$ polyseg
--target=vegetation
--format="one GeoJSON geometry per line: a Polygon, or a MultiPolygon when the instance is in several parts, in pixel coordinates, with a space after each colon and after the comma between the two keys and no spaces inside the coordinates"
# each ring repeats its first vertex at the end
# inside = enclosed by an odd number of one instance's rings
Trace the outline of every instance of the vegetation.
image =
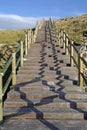
{"type": "Polygon", "coordinates": [[[0,30],[0,72],[2,70],[5,64],[12,52],[12,50],[13,50],[15,45],[20,41],[20,38],[21,40],[25,32],[25,30],[0,30]]]}
{"type": "MultiPolygon", "coordinates": [[[[0,30],[0,71],[3,71],[1,70],[5,67],[4,66],[9,58],[12,52],[13,51],[17,48],[18,44],[20,41],[24,36],[26,30],[0,30]]],[[[32,28],[33,32],[35,31],[35,28],[32,28]]]]}
{"type": "Polygon", "coordinates": [[[83,44],[83,34],[86,33],[87,33],[87,14],[77,17],[73,17],[61,19],[57,20],[55,24],[58,31],[60,31],[61,28],[63,28],[69,36],[71,40],[72,40],[76,43],[81,44],[83,44]]]}
{"type": "Polygon", "coordinates": [[[4,45],[4,46],[0,48],[0,72],[2,70],[5,64],[12,52],[12,48],[10,46],[4,45]]]}
{"type": "Polygon", "coordinates": [[[0,30],[0,44],[4,44],[9,45],[9,44],[13,45],[18,43],[18,41],[22,38],[24,34],[24,30],[0,30]]]}

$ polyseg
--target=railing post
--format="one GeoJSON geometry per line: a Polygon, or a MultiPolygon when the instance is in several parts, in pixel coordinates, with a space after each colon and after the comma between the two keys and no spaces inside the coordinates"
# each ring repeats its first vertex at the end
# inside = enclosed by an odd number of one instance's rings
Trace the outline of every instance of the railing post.
{"type": "Polygon", "coordinates": [[[73,41],[71,41],[70,46],[70,64],[72,68],[74,64],[73,59],[73,55],[74,57],[73,52],[73,41]]]}
{"type": "Polygon", "coordinates": [[[16,83],[16,53],[14,51],[12,54],[12,85],[15,85],[16,83]]]}
{"type": "Polygon", "coordinates": [[[28,52],[27,51],[27,34],[25,34],[25,54],[26,56],[28,52]]]}
{"type": "Polygon", "coordinates": [[[68,54],[68,34],[66,37],[66,46],[65,49],[66,47],[65,52],[67,56],[68,54]]]}
{"type": "Polygon", "coordinates": [[[27,38],[28,44],[28,50],[30,48],[30,44],[29,40],[30,36],[29,37],[29,32],[28,30],[27,36],[28,40],[27,38]]]}
{"type": "Polygon", "coordinates": [[[33,31],[32,29],[32,44],[34,42],[34,38],[33,31]]]}
{"type": "Polygon", "coordinates": [[[63,47],[63,30],[61,30],[61,43],[63,47]]]}
{"type": "Polygon", "coordinates": [[[30,28],[30,45],[32,42],[32,30],[30,28]]]}
{"type": "Polygon", "coordinates": [[[84,81],[82,76],[83,72],[83,64],[82,57],[82,53],[79,53],[79,59],[78,57],[79,63],[78,61],[79,65],[79,70],[77,71],[79,71],[78,75],[79,79],[79,85],[82,86],[83,86],[84,81]]]}
{"type": "Polygon", "coordinates": [[[36,26],[34,36],[34,44],[36,41],[37,33],[40,28],[40,24],[36,26]]]}
{"type": "Polygon", "coordinates": [[[65,51],[65,43],[66,45],[65,36],[65,32],[64,30],[63,37],[63,43],[64,45],[63,46],[65,51]]]}
{"type": "Polygon", "coordinates": [[[21,59],[20,64],[21,68],[23,65],[23,41],[21,41],[21,44],[20,42],[21,46],[20,55],[21,59]]]}
{"type": "Polygon", "coordinates": [[[36,32],[34,35],[34,44],[36,41],[36,32]]]}
{"type": "Polygon", "coordinates": [[[28,38],[29,42],[28,40],[29,43],[29,47],[31,43],[30,41],[31,41],[30,29],[29,28],[28,35],[29,40],[28,38]]]}
{"type": "Polygon", "coordinates": [[[3,76],[1,72],[0,75],[0,125],[2,123],[3,119],[3,96],[2,92],[3,84],[3,76]]]}

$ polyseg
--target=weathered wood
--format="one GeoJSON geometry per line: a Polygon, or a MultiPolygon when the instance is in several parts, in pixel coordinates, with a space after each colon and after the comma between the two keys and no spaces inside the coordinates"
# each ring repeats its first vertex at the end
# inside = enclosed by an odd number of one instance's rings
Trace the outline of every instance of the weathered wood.
{"type": "Polygon", "coordinates": [[[28,46],[28,50],[30,48],[30,44],[29,39],[30,39],[29,30],[27,33],[27,38],[28,46]]]}
{"type": "Polygon", "coordinates": [[[33,31],[31,31],[32,43],[34,43],[34,38],[33,31]]]}
{"type": "Polygon", "coordinates": [[[73,58],[74,54],[73,56],[73,41],[71,41],[70,46],[70,64],[73,68],[74,63],[73,58]]]}
{"type": "Polygon", "coordinates": [[[63,33],[63,38],[64,50],[65,50],[66,39],[65,34],[65,30],[63,33]]]}
{"type": "Polygon", "coordinates": [[[30,29],[30,45],[32,42],[32,29],[30,29]]]}
{"type": "MultiPolygon", "coordinates": [[[[66,55],[68,55],[68,37],[66,37],[66,48],[65,46],[66,50],[65,51],[66,55]]],[[[67,36],[68,36],[68,35],[67,34],[67,36]]]]}
{"type": "Polygon", "coordinates": [[[16,83],[16,56],[15,52],[13,53],[12,54],[12,85],[15,85],[16,83]]]}
{"type": "MultiPolygon", "coordinates": [[[[70,52],[70,64],[73,68],[74,64],[74,62],[77,67],[78,71],[78,81],[80,85],[81,86],[86,85],[84,83],[86,79],[84,76],[85,76],[83,70],[83,68],[87,68],[84,66],[86,66],[86,62],[84,62],[85,57],[84,59],[83,55],[85,55],[86,58],[86,55],[83,50],[83,53],[81,53],[79,54],[77,50],[73,44],[73,41],[72,43],[68,43],[71,42],[68,36],[63,29],[59,32],[59,38],[58,36],[59,44],[61,44],[62,43],[62,39],[63,41],[63,46],[65,50],[65,54],[68,55],[70,52]],[[77,57],[74,57],[74,49],[77,54],[77,57]],[[63,38],[62,35],[62,30],[63,32],[63,38]]],[[[83,48],[84,47],[80,48],[83,49],[83,48]]],[[[80,51],[82,52],[82,50],[80,51]]]]}
{"type": "Polygon", "coordinates": [[[61,30],[61,43],[63,46],[63,30],[61,30]]]}
{"type": "Polygon", "coordinates": [[[25,34],[25,55],[29,54],[28,53],[28,51],[27,48],[28,50],[27,43],[27,34],[25,34]]]}
{"type": "Polygon", "coordinates": [[[78,61],[79,65],[79,71],[78,75],[79,79],[79,85],[82,86],[83,86],[84,81],[82,76],[83,72],[83,64],[82,57],[82,53],[79,53],[79,60],[78,58],[79,62],[78,61]]]}
{"type": "Polygon", "coordinates": [[[22,40],[20,44],[21,44],[20,56],[21,56],[20,64],[21,68],[23,65],[23,42],[22,40]]]}

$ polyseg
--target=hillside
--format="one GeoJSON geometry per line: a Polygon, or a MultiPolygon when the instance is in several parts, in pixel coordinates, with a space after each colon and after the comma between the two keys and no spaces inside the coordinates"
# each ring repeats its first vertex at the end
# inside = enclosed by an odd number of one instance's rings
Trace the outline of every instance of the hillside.
{"type": "MultiPolygon", "coordinates": [[[[16,50],[14,49],[18,46],[17,45],[22,38],[24,37],[26,30],[25,29],[23,30],[1,30],[0,33],[0,71],[1,71],[9,58],[9,57],[11,54],[13,50],[16,50]]],[[[32,29],[34,33],[35,28],[32,28],[32,29]]]]}
{"type": "Polygon", "coordinates": [[[22,38],[24,34],[24,30],[0,30],[0,44],[7,44],[5,45],[9,44],[13,44],[11,45],[18,43],[18,41],[22,38]]]}
{"type": "Polygon", "coordinates": [[[3,68],[11,53],[14,47],[14,45],[16,45],[23,36],[25,31],[23,30],[0,30],[0,72],[2,68],[3,70],[3,68]]]}
{"type": "Polygon", "coordinates": [[[87,14],[77,17],[73,17],[61,19],[57,20],[55,24],[58,31],[60,31],[61,28],[63,28],[69,36],[71,40],[72,40],[76,43],[81,44],[83,44],[83,34],[84,32],[87,33],[87,14]]]}

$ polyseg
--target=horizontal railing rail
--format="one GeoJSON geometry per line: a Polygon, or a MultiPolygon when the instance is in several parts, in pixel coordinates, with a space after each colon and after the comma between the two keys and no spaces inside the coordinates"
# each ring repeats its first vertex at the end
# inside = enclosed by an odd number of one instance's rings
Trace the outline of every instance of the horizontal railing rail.
{"type": "Polygon", "coordinates": [[[87,85],[87,72],[85,75],[85,70],[87,70],[86,67],[87,69],[87,62],[84,58],[82,52],[78,51],[78,50],[74,44],[75,43],[71,40],[70,39],[69,37],[63,29],[60,30],[60,32],[57,32],[57,29],[55,28],[57,39],[57,40],[60,45],[61,43],[65,51],[65,54],[70,56],[70,65],[73,67],[77,67],[78,73],[78,82],[80,86],[84,86],[87,85]]]}

